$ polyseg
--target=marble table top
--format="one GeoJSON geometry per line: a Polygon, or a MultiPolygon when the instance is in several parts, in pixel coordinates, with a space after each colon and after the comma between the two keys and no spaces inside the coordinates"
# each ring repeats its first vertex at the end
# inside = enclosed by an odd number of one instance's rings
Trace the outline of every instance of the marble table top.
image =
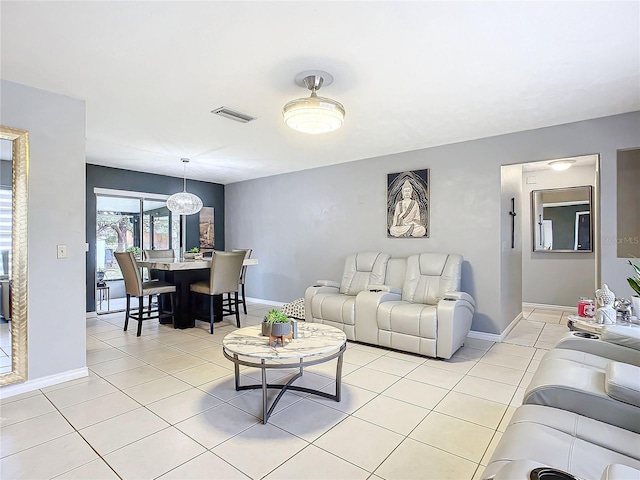
{"type": "MultiPolygon", "coordinates": [[[[180,270],[209,269],[211,265],[211,259],[197,260],[187,259],[183,260],[175,259],[174,260],[168,259],[157,259],[150,261],[137,260],[137,266],[157,270],[171,271],[180,270]]],[[[243,265],[248,266],[257,265],[259,260],[250,258],[243,261],[243,265]]]]}
{"type": "Polygon", "coordinates": [[[316,323],[298,322],[298,338],[294,339],[283,347],[279,343],[275,346],[269,345],[269,337],[261,336],[261,325],[242,328],[228,334],[223,339],[223,348],[229,353],[249,357],[268,360],[283,359],[297,359],[334,352],[346,343],[346,336],[344,332],[332,326],[316,323]]]}

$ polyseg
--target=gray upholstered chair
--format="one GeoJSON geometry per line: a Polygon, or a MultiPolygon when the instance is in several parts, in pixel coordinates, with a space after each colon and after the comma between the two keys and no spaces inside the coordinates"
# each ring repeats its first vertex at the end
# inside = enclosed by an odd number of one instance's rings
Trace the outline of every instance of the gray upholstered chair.
{"type": "MultiPolygon", "coordinates": [[[[247,312],[245,290],[245,283],[247,271],[247,266],[243,264],[241,271],[239,279],[239,284],[241,296],[241,299],[238,299],[238,303],[242,304],[244,313],[246,316],[247,312]]],[[[253,249],[234,249],[233,252],[245,252],[244,261],[250,258],[253,249]]],[[[232,304],[231,294],[227,294],[227,299],[225,300],[224,307],[231,310],[231,302],[232,304]]]]}
{"type": "MultiPolygon", "coordinates": [[[[161,260],[170,261],[175,258],[175,253],[173,249],[164,249],[160,250],[143,250],[143,260],[149,261],[156,260],[161,260]]],[[[149,280],[158,280],[157,271],[149,270],[149,280]]]]}
{"type": "MultiPolygon", "coordinates": [[[[127,331],[129,318],[132,318],[138,321],[137,336],[141,335],[143,315],[147,313],[146,319],[171,317],[173,322],[175,313],[174,300],[174,295],[176,291],[176,286],[159,280],[143,282],[140,272],[132,252],[115,252],[115,256],[123,276],[125,284],[126,298],[126,308],[124,330],[127,331]],[[150,308],[145,312],[143,300],[145,296],[161,295],[169,294],[171,310],[167,312],[161,311],[159,306],[157,311],[157,315],[151,316],[152,312],[150,308]],[[131,310],[130,301],[132,295],[138,298],[138,309],[131,310]]],[[[158,306],[162,303],[158,301],[158,306]]]]}
{"type": "MultiPolygon", "coordinates": [[[[143,260],[150,261],[154,260],[158,260],[173,261],[175,257],[175,253],[173,249],[157,249],[153,250],[143,250],[143,260]]],[[[148,277],[150,281],[161,280],[157,270],[149,269],[148,273],[148,277]]],[[[149,296],[149,311],[151,310],[152,302],[152,296],[149,296]]]]}
{"type": "Polygon", "coordinates": [[[245,257],[245,251],[231,252],[222,252],[214,251],[212,256],[209,280],[197,282],[190,285],[190,291],[199,294],[208,295],[210,299],[209,311],[210,333],[214,333],[214,304],[215,296],[220,296],[221,300],[225,294],[234,294],[228,310],[223,308],[223,315],[235,315],[238,329],[240,326],[238,294],[239,280],[243,262],[245,257]]]}

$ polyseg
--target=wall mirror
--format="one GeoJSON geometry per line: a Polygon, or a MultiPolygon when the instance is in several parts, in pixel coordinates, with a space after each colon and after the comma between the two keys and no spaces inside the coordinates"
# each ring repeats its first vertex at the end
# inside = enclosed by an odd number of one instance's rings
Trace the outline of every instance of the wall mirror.
{"type": "Polygon", "coordinates": [[[29,155],[28,132],[4,126],[0,126],[0,212],[0,346],[1,354],[0,359],[0,386],[27,380],[27,206],[29,155]]]}
{"type": "Polygon", "coordinates": [[[533,252],[592,252],[592,186],[587,186],[531,191],[532,214],[533,252]]]}

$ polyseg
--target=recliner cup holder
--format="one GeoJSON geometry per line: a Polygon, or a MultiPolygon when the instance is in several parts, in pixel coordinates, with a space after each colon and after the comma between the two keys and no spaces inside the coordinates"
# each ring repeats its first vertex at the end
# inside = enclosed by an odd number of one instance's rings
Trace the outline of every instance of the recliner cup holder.
{"type": "Polygon", "coordinates": [[[578,480],[576,477],[566,472],[557,469],[546,467],[542,467],[531,470],[529,477],[529,480],[578,480]]]}
{"type": "Polygon", "coordinates": [[[601,337],[597,334],[586,332],[572,332],[574,336],[582,338],[594,339],[598,339],[601,337]]]}

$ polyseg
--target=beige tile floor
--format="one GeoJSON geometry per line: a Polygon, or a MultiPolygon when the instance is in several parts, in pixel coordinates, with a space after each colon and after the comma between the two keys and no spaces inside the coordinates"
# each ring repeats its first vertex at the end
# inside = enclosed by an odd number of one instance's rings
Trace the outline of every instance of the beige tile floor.
{"type": "MultiPolygon", "coordinates": [[[[199,322],[196,329],[178,330],[149,321],[144,324],[142,337],[135,337],[135,327],[124,333],[122,313],[87,320],[87,363],[91,372],[88,377],[2,400],[0,415],[0,478],[119,479],[249,479],[479,479],[544,352],[566,331],[565,312],[530,310],[502,344],[472,339],[449,361],[440,361],[349,342],[344,358],[342,402],[299,393],[286,393],[267,426],[260,423],[260,391],[235,392],[231,364],[221,354],[221,338],[235,328],[229,321],[218,325],[214,335],[208,334],[208,324],[199,322]]],[[[331,391],[334,363],[309,367],[303,378],[306,385],[331,391]]],[[[259,323],[270,306],[249,304],[249,316],[243,316],[243,325],[259,323]]],[[[243,374],[255,382],[257,371],[245,368],[243,374]]]]}

